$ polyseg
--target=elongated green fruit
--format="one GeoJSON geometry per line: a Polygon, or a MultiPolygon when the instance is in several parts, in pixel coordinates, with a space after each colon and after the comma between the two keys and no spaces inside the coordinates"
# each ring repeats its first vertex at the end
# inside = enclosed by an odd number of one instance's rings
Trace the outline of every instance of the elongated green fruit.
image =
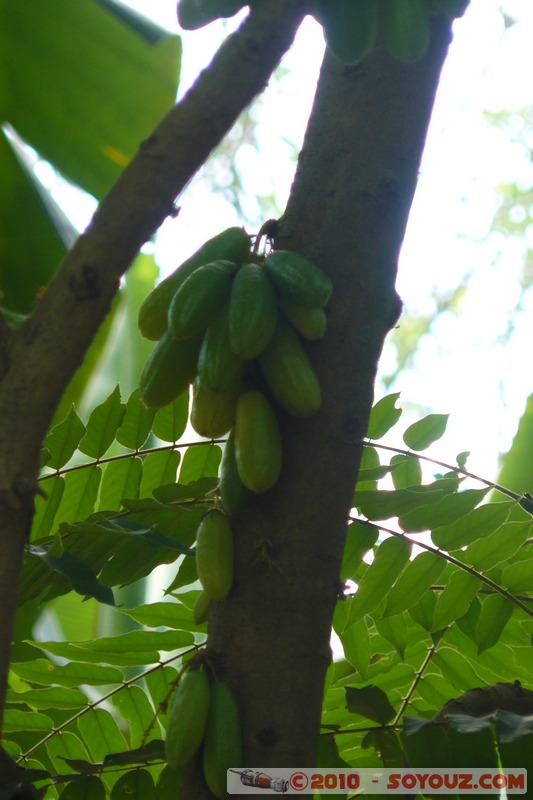
{"type": "Polygon", "coordinates": [[[330,279],[315,265],[302,255],[288,251],[279,250],[271,253],[265,258],[264,267],[268,276],[279,293],[287,299],[309,308],[324,307],[329,300],[332,292],[332,285],[330,279]]]}
{"type": "Polygon", "coordinates": [[[210,702],[210,685],[206,675],[202,670],[187,672],[181,679],[173,698],[170,710],[165,745],[167,761],[172,768],[179,769],[191,760],[200,746],[204,735],[210,702]]]}
{"type": "Polygon", "coordinates": [[[220,469],[219,490],[220,498],[223,506],[228,513],[234,513],[246,507],[251,501],[253,497],[253,493],[243,484],[238,472],[235,451],[235,441],[234,432],[232,429],[226,443],[220,469]]]}
{"type": "Polygon", "coordinates": [[[299,337],[284,320],[279,319],[273,339],[259,359],[260,368],[272,393],[281,406],[295,416],[300,417],[306,417],[316,413],[321,404],[321,395],[320,384],[299,337]]]}
{"type": "Polygon", "coordinates": [[[234,698],[226,684],[216,681],[211,688],[211,702],[205,728],[205,734],[203,752],[203,765],[206,782],[212,793],[219,798],[227,797],[227,769],[232,768],[240,768],[242,758],[242,749],[241,728],[238,710],[234,698]]]}
{"type": "Polygon", "coordinates": [[[338,58],[346,65],[353,65],[360,61],[371,51],[375,43],[378,25],[378,7],[377,0],[318,0],[316,7],[316,14],[324,28],[325,37],[327,43],[338,58]]]}
{"type": "Polygon", "coordinates": [[[237,406],[235,429],[235,455],[239,476],[245,487],[256,493],[266,492],[275,484],[280,474],[282,462],[282,450],[280,430],[276,416],[266,396],[261,391],[251,390],[241,394],[237,406]]]}
{"type": "Polygon", "coordinates": [[[159,340],[167,328],[167,317],[170,304],[175,293],[184,282],[198,267],[219,259],[228,260],[240,264],[244,262],[250,249],[250,238],[243,228],[232,227],[225,230],[208,240],[191,256],[185,261],[170,275],[158,284],[146,297],[140,307],[138,317],[138,324],[141,334],[146,338],[153,340],[159,340]]]}
{"type": "Polygon", "coordinates": [[[206,594],[210,599],[218,601],[225,599],[231,588],[233,580],[233,536],[228,518],[223,512],[217,509],[213,509],[205,514],[198,529],[196,547],[196,563],[198,577],[206,594]]]}
{"type": "Polygon", "coordinates": [[[280,307],[283,313],[286,318],[300,335],[309,340],[318,340],[324,336],[327,328],[327,318],[323,308],[318,308],[310,309],[280,297],[280,307]]]}
{"type": "Polygon", "coordinates": [[[208,620],[209,607],[210,603],[210,599],[205,591],[201,591],[196,600],[193,609],[193,619],[196,625],[200,625],[208,620]]]}
{"type": "Polygon", "coordinates": [[[198,375],[202,384],[215,391],[225,391],[241,382],[245,366],[245,362],[231,349],[229,330],[229,307],[227,304],[212,322],[207,329],[200,351],[198,363],[198,375]]]}
{"type": "Polygon", "coordinates": [[[235,421],[238,398],[242,390],[242,385],[237,384],[224,391],[215,391],[205,386],[197,376],[193,384],[193,396],[191,414],[191,425],[198,434],[207,438],[217,438],[227,433],[232,427],[235,421]]]}
{"type": "Polygon", "coordinates": [[[218,260],[200,267],[191,274],[178,290],[172,299],[168,312],[168,329],[171,334],[178,339],[184,339],[206,329],[216,313],[229,297],[231,289],[232,277],[237,268],[236,263],[225,260],[218,260]]]}
{"type": "Polygon", "coordinates": [[[203,336],[197,335],[183,341],[179,341],[166,332],[155,346],[146,363],[140,378],[140,396],[143,403],[152,408],[160,408],[171,402],[188,389],[188,385],[193,381],[196,373],[198,356],[203,336]]]}
{"type": "Polygon", "coordinates": [[[246,4],[246,0],[179,0],[177,9],[178,13],[178,20],[181,27],[187,30],[195,30],[206,25],[219,18],[223,18],[232,16],[246,4]]]}
{"type": "Polygon", "coordinates": [[[430,33],[428,8],[423,0],[380,0],[380,25],[383,41],[386,47],[395,58],[407,62],[414,62],[420,59],[426,52],[429,45],[430,33]]]}
{"type": "Polygon", "coordinates": [[[275,328],[277,317],[277,300],[275,291],[264,269],[256,264],[249,263],[240,268],[234,279],[230,296],[229,311],[229,332],[231,347],[234,352],[244,359],[253,359],[263,351],[272,337],[275,328]]]}

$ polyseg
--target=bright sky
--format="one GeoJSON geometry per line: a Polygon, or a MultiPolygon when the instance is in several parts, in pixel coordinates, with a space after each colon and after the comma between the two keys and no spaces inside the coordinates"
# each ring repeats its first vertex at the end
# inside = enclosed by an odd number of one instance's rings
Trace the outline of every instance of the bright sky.
{"type": "MultiPolygon", "coordinates": [[[[446,438],[430,451],[436,457],[453,461],[459,451],[470,450],[469,468],[488,478],[496,476],[498,453],[508,449],[528,395],[533,391],[533,372],[528,368],[533,316],[533,292],[524,295],[521,314],[514,314],[520,291],[520,279],[528,246],[533,249],[533,227],[527,241],[488,234],[498,200],[494,187],[519,180],[524,188],[532,185],[533,169],[529,154],[533,136],[516,113],[532,104],[531,73],[531,42],[533,38],[533,3],[527,0],[473,0],[464,18],[455,22],[455,36],[442,77],[423,162],[420,179],[401,256],[398,285],[406,313],[433,313],[435,297],[449,294],[471,276],[470,287],[453,311],[444,312],[421,343],[413,364],[388,391],[401,391],[403,405],[418,406],[416,417],[429,411],[452,412],[446,438]],[[515,137],[488,123],[483,110],[509,113],[515,137]],[[518,22],[506,29],[500,6],[518,22]],[[515,329],[511,337],[503,339],[512,321],[515,329]]],[[[249,195],[243,202],[249,219],[239,219],[224,194],[211,192],[209,182],[199,176],[181,199],[182,210],[177,220],[166,222],[160,233],[155,253],[163,273],[168,273],[207,237],[231,224],[244,224],[253,232],[260,223],[253,193],[274,194],[282,211],[293,178],[292,152],[301,142],[311,104],[323,46],[321,28],[309,18],[303,24],[294,47],[284,61],[286,75],[266,92],[257,111],[260,152],[247,145],[235,156],[249,195]]],[[[184,52],[180,96],[189,87],[202,67],[208,64],[226,29],[218,21],[197,32],[184,33],[184,52]]],[[[129,4],[144,12],[177,33],[175,0],[128,0],[129,4]]],[[[385,375],[395,366],[395,350],[386,344],[381,371],[385,375]]],[[[377,397],[385,392],[377,386],[377,397]]]]}

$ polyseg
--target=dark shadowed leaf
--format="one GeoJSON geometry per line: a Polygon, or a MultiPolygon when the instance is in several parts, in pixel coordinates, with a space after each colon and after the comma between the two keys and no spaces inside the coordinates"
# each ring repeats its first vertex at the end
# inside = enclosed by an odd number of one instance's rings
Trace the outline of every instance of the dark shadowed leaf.
{"type": "Polygon", "coordinates": [[[502,595],[496,594],[487,597],[482,601],[480,615],[476,632],[476,638],[478,646],[478,654],[494,646],[498,641],[505,627],[509,621],[513,613],[515,607],[511,601],[502,595]]]}
{"type": "Polygon", "coordinates": [[[106,791],[104,783],[99,777],[92,775],[75,777],[71,782],[66,785],[60,795],[61,800],[105,800],[106,796],[106,791]]]}
{"type": "Polygon", "coordinates": [[[395,711],[384,691],[374,685],[371,685],[360,688],[345,686],[347,706],[350,713],[358,714],[379,724],[384,725],[390,722],[395,717],[395,711]]]}

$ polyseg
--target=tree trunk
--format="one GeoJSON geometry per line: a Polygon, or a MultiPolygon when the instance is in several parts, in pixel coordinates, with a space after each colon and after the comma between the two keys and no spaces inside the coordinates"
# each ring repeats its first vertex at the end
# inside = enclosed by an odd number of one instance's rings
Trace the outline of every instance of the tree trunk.
{"type": "Polygon", "coordinates": [[[397,320],[402,306],[394,288],[398,255],[407,222],[437,84],[450,39],[450,23],[442,16],[434,20],[431,49],[425,59],[411,66],[394,60],[380,47],[361,65],[346,69],[331,54],[325,57],[314,106],[288,204],[275,245],[305,254],[332,277],[334,291],[328,310],[328,332],[323,340],[309,344],[308,351],[320,379],[324,398],[319,413],[308,419],[282,418],[284,461],[282,475],[276,486],[233,519],[236,547],[234,588],[226,602],[213,604],[209,622],[208,652],[222,677],[232,687],[241,711],[244,740],[243,768],[312,767],[316,759],[324,679],[331,657],[329,643],[333,612],[340,591],[339,576],[349,510],[372,402],[375,373],[385,337],[397,320]]]}

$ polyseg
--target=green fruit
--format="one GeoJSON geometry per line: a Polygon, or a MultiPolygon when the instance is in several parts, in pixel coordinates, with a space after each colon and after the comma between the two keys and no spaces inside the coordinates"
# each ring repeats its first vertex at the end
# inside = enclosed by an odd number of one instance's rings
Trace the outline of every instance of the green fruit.
{"type": "Polygon", "coordinates": [[[194,621],[196,625],[200,625],[208,620],[209,607],[210,603],[210,599],[205,591],[201,591],[196,600],[192,612],[194,621]]]}
{"type": "Polygon", "coordinates": [[[275,484],[281,471],[282,457],[281,437],[277,418],[265,395],[257,390],[251,390],[241,394],[237,406],[235,429],[235,455],[239,477],[246,488],[256,493],[266,492],[275,484]]]}
{"type": "Polygon", "coordinates": [[[140,307],[138,317],[138,324],[141,334],[146,338],[153,340],[159,340],[167,328],[167,317],[170,304],[175,293],[184,282],[198,267],[219,259],[232,261],[238,264],[243,263],[249,253],[250,245],[250,238],[243,228],[232,227],[223,231],[210,239],[171,274],[157,285],[146,297],[140,307]]]}
{"type": "Polygon", "coordinates": [[[176,339],[183,339],[206,329],[220,308],[230,296],[232,277],[237,268],[235,263],[224,260],[219,260],[201,266],[191,274],[174,295],[168,311],[168,330],[176,339]]]}
{"type": "Polygon", "coordinates": [[[271,343],[259,358],[260,367],[269,387],[279,404],[293,415],[299,417],[305,417],[313,415],[319,408],[321,404],[321,395],[320,384],[299,337],[286,322],[280,319],[271,343]]]}
{"type": "Polygon", "coordinates": [[[380,0],[380,25],[383,41],[386,47],[395,58],[405,62],[414,62],[420,59],[426,52],[429,45],[430,33],[428,9],[424,0],[380,0]]]}
{"type": "Polygon", "coordinates": [[[205,514],[198,529],[196,547],[196,563],[198,577],[206,594],[210,599],[218,601],[225,599],[231,588],[233,581],[233,537],[231,527],[227,516],[221,510],[213,509],[205,514]]]}
{"type": "Polygon", "coordinates": [[[188,30],[195,30],[206,25],[219,18],[231,17],[247,4],[247,0],[179,0],[177,10],[179,23],[182,28],[188,30]]]}
{"type": "Polygon", "coordinates": [[[318,340],[324,336],[327,328],[327,318],[324,309],[320,308],[309,309],[297,304],[281,298],[280,301],[280,307],[284,315],[300,335],[309,340],[318,340]]]}
{"type": "Polygon", "coordinates": [[[355,64],[364,58],[373,48],[376,37],[378,25],[378,9],[377,0],[319,0],[316,4],[316,16],[324,27],[326,42],[334,53],[344,64],[349,65],[355,64]]]}
{"type": "Polygon", "coordinates": [[[254,494],[243,484],[238,472],[235,451],[234,431],[231,431],[225,447],[220,469],[219,490],[220,498],[223,506],[228,513],[234,513],[246,507],[250,502],[254,494]]]}
{"type": "Polygon", "coordinates": [[[140,396],[143,403],[151,408],[160,408],[171,402],[188,389],[188,385],[194,380],[197,367],[198,355],[202,341],[202,335],[197,335],[182,341],[178,341],[167,332],[154,347],[144,367],[140,380],[140,396]]]}
{"type": "Polygon", "coordinates": [[[264,270],[256,264],[246,264],[238,271],[234,279],[230,296],[229,311],[229,335],[232,350],[243,359],[253,359],[263,351],[272,337],[276,325],[277,313],[277,300],[275,291],[264,270]]]}
{"type": "Polygon", "coordinates": [[[241,728],[238,710],[234,699],[226,684],[216,681],[211,688],[211,702],[205,728],[205,734],[203,752],[203,765],[206,782],[211,792],[218,798],[223,798],[227,796],[227,769],[241,767],[242,752],[241,728]]]}
{"type": "Polygon", "coordinates": [[[332,285],[330,279],[315,265],[302,255],[288,251],[279,250],[271,253],[265,258],[264,267],[268,276],[279,293],[285,298],[308,308],[320,308],[325,306],[329,300],[332,292],[332,285]]]}
{"type": "Polygon", "coordinates": [[[178,769],[190,762],[201,744],[204,735],[210,702],[211,689],[206,674],[202,671],[191,671],[182,676],[170,708],[165,745],[167,762],[174,769],[178,769]]]}
{"type": "Polygon", "coordinates": [[[229,308],[227,304],[219,314],[210,324],[205,334],[198,360],[198,375],[202,384],[216,391],[224,391],[241,382],[245,365],[243,360],[231,350],[229,331],[229,308]]]}
{"type": "Polygon", "coordinates": [[[207,438],[214,439],[226,434],[235,423],[237,404],[242,388],[242,384],[237,384],[224,391],[214,391],[202,383],[200,379],[196,378],[193,384],[193,396],[191,414],[191,425],[198,434],[207,438]]]}

